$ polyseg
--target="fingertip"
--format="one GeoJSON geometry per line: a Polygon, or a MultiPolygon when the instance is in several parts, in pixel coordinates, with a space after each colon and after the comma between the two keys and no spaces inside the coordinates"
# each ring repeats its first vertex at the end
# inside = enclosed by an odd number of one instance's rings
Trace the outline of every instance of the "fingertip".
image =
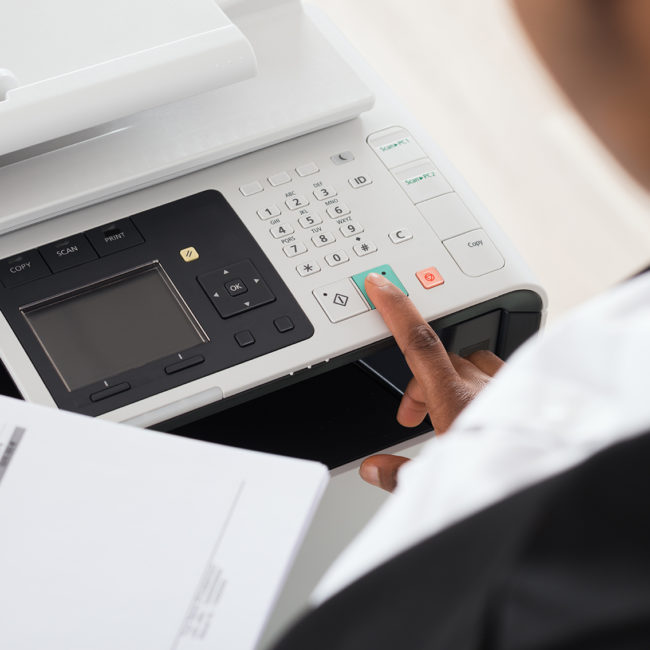
{"type": "Polygon", "coordinates": [[[367,295],[370,300],[383,316],[387,310],[391,310],[396,303],[395,301],[406,296],[395,284],[382,274],[373,272],[368,274],[365,279],[364,284],[367,295]]]}
{"type": "Polygon", "coordinates": [[[362,463],[359,471],[360,475],[364,480],[372,485],[383,489],[392,492],[395,488],[397,484],[397,474],[400,467],[409,460],[408,458],[386,454],[378,454],[368,458],[362,463]]]}
{"type": "Polygon", "coordinates": [[[374,286],[381,287],[386,286],[392,283],[384,275],[374,272],[367,274],[365,279],[365,283],[374,286]]]}
{"type": "Polygon", "coordinates": [[[377,487],[381,487],[379,469],[377,465],[373,463],[372,459],[370,458],[362,462],[359,471],[361,478],[368,483],[377,487]]]}

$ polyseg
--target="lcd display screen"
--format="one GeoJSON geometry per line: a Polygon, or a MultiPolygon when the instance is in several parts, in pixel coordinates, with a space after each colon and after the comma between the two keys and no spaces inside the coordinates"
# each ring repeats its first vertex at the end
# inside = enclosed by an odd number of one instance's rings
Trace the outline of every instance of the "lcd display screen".
{"type": "Polygon", "coordinates": [[[160,265],[154,263],[73,292],[52,298],[21,310],[35,334],[69,391],[75,390],[126,371],[182,351],[206,341],[207,337],[160,265]]]}

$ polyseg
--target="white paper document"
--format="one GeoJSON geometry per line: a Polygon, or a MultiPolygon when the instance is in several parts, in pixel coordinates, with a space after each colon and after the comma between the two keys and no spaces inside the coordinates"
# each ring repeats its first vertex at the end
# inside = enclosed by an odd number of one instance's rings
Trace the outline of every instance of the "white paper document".
{"type": "Polygon", "coordinates": [[[15,650],[253,650],[327,481],[328,471],[320,464],[231,448],[138,429],[0,398],[0,649],[15,650]]]}

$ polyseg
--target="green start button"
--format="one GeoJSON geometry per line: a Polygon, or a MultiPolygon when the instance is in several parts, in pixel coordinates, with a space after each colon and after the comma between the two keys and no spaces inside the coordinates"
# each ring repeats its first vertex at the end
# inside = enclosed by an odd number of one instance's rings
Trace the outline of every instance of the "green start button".
{"type": "Polygon", "coordinates": [[[393,270],[389,265],[382,265],[352,276],[352,279],[363,295],[371,308],[372,309],[376,308],[369,298],[365,288],[365,279],[368,274],[373,273],[377,273],[384,276],[400,289],[404,294],[408,296],[408,292],[399,279],[393,270]]]}

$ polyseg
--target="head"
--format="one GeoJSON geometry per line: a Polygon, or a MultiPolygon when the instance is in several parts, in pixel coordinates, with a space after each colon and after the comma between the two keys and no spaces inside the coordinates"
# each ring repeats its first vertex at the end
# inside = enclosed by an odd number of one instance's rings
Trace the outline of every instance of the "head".
{"type": "Polygon", "coordinates": [[[541,57],[562,89],[593,130],[627,170],[646,188],[650,189],[650,0],[513,0],[516,9],[524,28],[541,57]]]}

